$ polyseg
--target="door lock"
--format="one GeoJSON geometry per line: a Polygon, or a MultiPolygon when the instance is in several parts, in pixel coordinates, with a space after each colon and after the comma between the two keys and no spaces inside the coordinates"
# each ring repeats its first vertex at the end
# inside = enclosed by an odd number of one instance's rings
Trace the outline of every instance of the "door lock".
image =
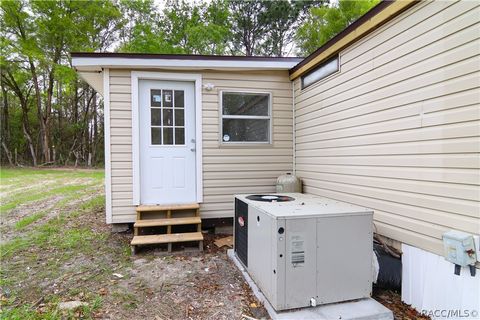
{"type": "Polygon", "coordinates": [[[197,142],[196,141],[196,140],[192,138],[191,141],[193,143],[197,142]]]}
{"type": "Polygon", "coordinates": [[[195,152],[197,150],[195,148],[191,148],[190,151],[195,152]]]}

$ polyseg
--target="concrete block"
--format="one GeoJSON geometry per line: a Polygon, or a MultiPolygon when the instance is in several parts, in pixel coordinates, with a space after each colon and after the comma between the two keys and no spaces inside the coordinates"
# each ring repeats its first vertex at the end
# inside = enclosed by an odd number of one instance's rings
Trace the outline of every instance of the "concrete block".
{"type": "Polygon", "coordinates": [[[112,231],[114,233],[120,233],[129,231],[130,227],[131,226],[127,223],[116,223],[111,225],[112,231]]]}
{"type": "Polygon", "coordinates": [[[387,308],[372,298],[362,299],[353,301],[322,305],[315,307],[296,309],[289,311],[278,312],[271,306],[269,302],[248,274],[246,270],[236,256],[233,249],[229,249],[227,252],[228,257],[232,260],[239,269],[255,295],[264,305],[271,318],[275,320],[297,320],[305,320],[309,319],[314,320],[331,320],[335,319],[350,320],[393,320],[393,313],[387,308]]]}

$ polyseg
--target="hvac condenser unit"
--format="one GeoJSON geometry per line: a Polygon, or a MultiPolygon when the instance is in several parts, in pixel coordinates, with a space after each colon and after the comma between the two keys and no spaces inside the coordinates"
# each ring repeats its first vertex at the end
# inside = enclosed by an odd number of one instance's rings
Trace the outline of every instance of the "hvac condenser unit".
{"type": "Polygon", "coordinates": [[[370,297],[372,285],[372,210],[331,199],[296,193],[289,194],[249,195],[236,195],[235,200],[235,232],[234,247],[235,253],[246,269],[253,280],[276,310],[283,310],[370,297]]]}

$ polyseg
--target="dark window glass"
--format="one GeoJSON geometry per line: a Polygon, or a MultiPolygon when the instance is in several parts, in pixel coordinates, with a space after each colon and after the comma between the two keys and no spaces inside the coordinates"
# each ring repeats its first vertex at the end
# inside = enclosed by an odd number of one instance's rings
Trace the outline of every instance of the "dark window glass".
{"type": "Polygon", "coordinates": [[[162,144],[161,137],[161,128],[160,128],[155,127],[151,128],[151,144],[154,145],[160,145],[162,144]]]}
{"type": "Polygon", "coordinates": [[[175,128],[175,144],[177,145],[181,145],[185,144],[185,141],[184,128],[175,128]]]}
{"type": "Polygon", "coordinates": [[[175,90],[174,94],[175,108],[184,108],[184,91],[179,90],[175,90]]]}
{"type": "Polygon", "coordinates": [[[222,140],[225,142],[238,142],[242,141],[251,142],[269,142],[269,119],[223,119],[223,131],[222,140]]]}
{"type": "Polygon", "coordinates": [[[163,144],[166,145],[172,145],[173,143],[173,128],[163,128],[163,144]]]}
{"type": "Polygon", "coordinates": [[[160,126],[161,124],[161,109],[151,108],[151,125],[154,126],[160,126]]]}
{"type": "Polygon", "coordinates": [[[228,92],[222,94],[223,111],[223,115],[239,115],[262,116],[269,116],[269,94],[249,93],[242,93],[228,92]]]}
{"type": "Polygon", "coordinates": [[[175,126],[184,126],[184,110],[182,109],[175,109],[175,126]]]}
{"type": "Polygon", "coordinates": [[[173,109],[163,109],[163,125],[166,126],[173,126],[173,109]]]}

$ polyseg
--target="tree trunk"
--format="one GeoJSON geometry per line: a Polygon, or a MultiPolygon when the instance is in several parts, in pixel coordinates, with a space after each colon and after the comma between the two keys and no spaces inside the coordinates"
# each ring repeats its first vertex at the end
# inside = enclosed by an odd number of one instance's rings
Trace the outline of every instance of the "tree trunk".
{"type": "Polygon", "coordinates": [[[28,101],[25,97],[21,96],[23,97],[19,97],[22,110],[22,127],[24,135],[27,141],[30,152],[32,158],[33,166],[37,166],[37,159],[34,146],[33,141],[31,137],[31,133],[29,125],[28,112],[28,101]]]}
{"type": "Polygon", "coordinates": [[[11,166],[13,166],[13,162],[12,155],[8,147],[10,141],[9,118],[9,109],[7,91],[5,87],[2,82],[1,90],[2,88],[3,101],[1,119],[2,126],[1,127],[1,132],[2,146],[8,161],[11,166]]]}
{"type": "Polygon", "coordinates": [[[34,147],[33,145],[33,141],[32,141],[31,137],[24,124],[23,129],[25,137],[27,140],[32,159],[33,165],[33,166],[37,166],[37,160],[34,147]]]}
{"type": "Polygon", "coordinates": [[[30,71],[31,71],[33,83],[34,83],[35,98],[37,109],[37,115],[40,125],[40,131],[42,151],[44,158],[45,163],[50,161],[49,153],[49,149],[47,128],[43,114],[42,107],[41,95],[41,91],[38,79],[37,71],[32,59],[29,58],[30,71]]]}
{"type": "Polygon", "coordinates": [[[12,166],[14,165],[11,152],[9,151],[8,147],[5,142],[6,141],[2,140],[2,146],[7,157],[8,161],[11,167],[12,166]]]}

